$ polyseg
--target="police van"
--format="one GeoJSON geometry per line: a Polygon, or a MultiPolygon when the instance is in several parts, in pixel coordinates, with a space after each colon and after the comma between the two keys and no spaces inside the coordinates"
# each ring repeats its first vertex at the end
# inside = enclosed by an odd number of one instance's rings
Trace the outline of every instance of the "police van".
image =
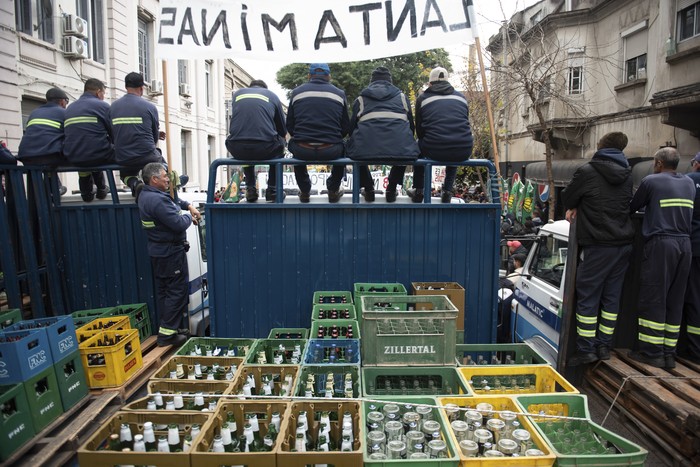
{"type": "Polygon", "coordinates": [[[511,278],[514,288],[509,327],[513,342],[526,342],[538,350],[552,365],[556,366],[561,331],[564,290],[570,224],[565,219],[543,225],[534,240],[520,274],[511,278]]]}
{"type": "Polygon", "coordinates": [[[206,231],[206,217],[205,206],[207,193],[197,193],[179,192],[178,196],[194,205],[201,212],[201,219],[197,225],[192,224],[187,230],[187,241],[190,246],[187,256],[189,276],[188,322],[191,335],[203,336],[208,333],[209,323],[209,302],[207,268],[207,258],[205,237],[206,231]]]}

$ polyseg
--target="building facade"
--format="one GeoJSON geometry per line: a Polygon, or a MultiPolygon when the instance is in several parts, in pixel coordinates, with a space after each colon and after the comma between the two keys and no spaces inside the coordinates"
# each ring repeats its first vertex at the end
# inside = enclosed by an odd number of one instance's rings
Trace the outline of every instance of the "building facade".
{"type": "Polygon", "coordinates": [[[572,160],[590,157],[596,151],[596,144],[602,135],[611,131],[622,131],[629,136],[629,144],[625,152],[628,157],[651,157],[659,147],[673,145],[686,157],[700,151],[700,59],[700,0],[543,0],[516,14],[502,27],[500,34],[490,37],[488,49],[493,59],[492,87],[500,104],[500,153],[502,161],[513,163],[545,159],[544,132],[553,144],[553,160],[572,160]]]}
{"type": "MultiPolygon", "coordinates": [[[[107,86],[106,101],[112,102],[125,94],[124,76],[131,71],[140,71],[148,85],[143,96],[158,107],[162,130],[168,132],[171,169],[190,175],[187,191],[207,189],[209,162],[227,154],[224,142],[227,132],[227,103],[233,91],[250,83],[252,77],[232,60],[179,60],[162,62],[155,54],[157,0],[69,0],[65,3],[54,0],[16,0],[0,2],[0,139],[5,140],[12,151],[16,153],[29,113],[45,102],[45,92],[54,85],[65,90],[73,102],[81,95],[84,81],[89,78],[101,79],[107,86]],[[169,114],[169,127],[165,128],[165,95],[169,114]]],[[[63,181],[71,189],[77,189],[77,174],[62,174],[63,181]]],[[[224,184],[225,172],[221,171],[217,186],[224,184]]],[[[161,141],[160,146],[166,155],[166,143],[161,141]]]]}

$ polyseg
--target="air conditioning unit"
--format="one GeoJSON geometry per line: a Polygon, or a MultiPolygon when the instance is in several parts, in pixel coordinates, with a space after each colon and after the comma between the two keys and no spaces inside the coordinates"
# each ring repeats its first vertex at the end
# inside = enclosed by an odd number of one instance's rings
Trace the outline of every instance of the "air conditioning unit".
{"type": "Polygon", "coordinates": [[[88,35],[88,22],[84,19],[80,17],[69,14],[63,17],[63,34],[66,36],[75,36],[83,38],[88,35]]]}
{"type": "Polygon", "coordinates": [[[190,87],[188,83],[181,83],[179,86],[179,94],[185,97],[190,97],[190,87]]]}
{"type": "Polygon", "coordinates": [[[162,81],[158,80],[151,80],[150,84],[149,95],[155,96],[162,95],[163,93],[163,85],[162,81]]]}
{"type": "Polygon", "coordinates": [[[88,58],[88,47],[87,42],[83,40],[78,37],[72,36],[65,36],[63,43],[63,53],[65,57],[70,57],[78,59],[84,59],[88,58]]]}

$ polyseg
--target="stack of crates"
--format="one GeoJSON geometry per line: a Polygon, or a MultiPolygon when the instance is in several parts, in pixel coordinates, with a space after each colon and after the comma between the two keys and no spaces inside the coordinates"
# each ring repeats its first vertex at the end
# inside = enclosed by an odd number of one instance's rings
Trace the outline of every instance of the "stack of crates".
{"type": "Polygon", "coordinates": [[[5,459],[24,442],[40,432],[63,413],[85,397],[88,391],[82,363],[79,356],[77,339],[72,319],[69,315],[16,322],[0,332],[0,394],[2,402],[3,419],[0,437],[8,443],[0,443],[0,457],[5,459]]]}
{"type": "Polygon", "coordinates": [[[107,388],[121,386],[134,376],[143,365],[143,359],[138,330],[134,329],[115,330],[102,330],[80,344],[80,356],[87,373],[88,385],[92,388],[107,388]]]}
{"type": "Polygon", "coordinates": [[[362,312],[363,312],[361,298],[366,295],[370,295],[379,297],[402,296],[408,295],[404,285],[400,283],[355,283],[353,296],[356,310],[357,319],[360,323],[364,318],[362,312]]]}
{"type": "Polygon", "coordinates": [[[20,309],[9,309],[0,311],[0,331],[8,327],[17,322],[22,320],[22,314],[20,309]]]}
{"type": "Polygon", "coordinates": [[[76,327],[79,328],[99,318],[106,318],[114,316],[127,316],[129,319],[130,328],[138,331],[139,339],[142,342],[153,334],[149,311],[146,303],[132,304],[120,305],[113,307],[100,308],[77,311],[71,314],[76,327]]]}

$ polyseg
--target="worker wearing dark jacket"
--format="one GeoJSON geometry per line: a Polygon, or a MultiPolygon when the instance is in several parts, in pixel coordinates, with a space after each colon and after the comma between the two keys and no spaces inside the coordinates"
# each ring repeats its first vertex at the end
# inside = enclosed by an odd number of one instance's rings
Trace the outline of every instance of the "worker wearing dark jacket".
{"type": "Polygon", "coordinates": [[[119,172],[122,180],[132,190],[132,196],[136,196],[139,186],[144,183],[138,178],[139,171],[147,164],[151,162],[165,162],[160,151],[157,147],[158,139],[165,139],[165,133],[159,131],[159,118],[157,108],[151,103],[142,98],[145,83],[141,74],[136,72],[131,72],[125,76],[125,86],[127,94],[116,100],[110,108],[110,117],[113,130],[115,151],[115,161],[120,165],[128,167],[119,172]]]}
{"type": "Polygon", "coordinates": [[[695,194],[691,236],[692,258],[691,268],[686,291],[684,312],[685,316],[687,336],[687,347],[684,356],[697,364],[700,364],[700,287],[698,286],[700,283],[700,152],[698,152],[692,161],[692,172],[686,175],[694,182],[696,191],[695,194]]]}
{"type": "MultiPolygon", "coordinates": [[[[110,105],[104,101],[105,91],[105,86],[103,82],[94,78],[90,78],[85,82],[83,95],[66,109],[64,152],[66,158],[70,164],[80,167],[91,167],[114,163],[114,150],[111,121],[109,115],[110,105]]],[[[98,199],[104,199],[109,192],[103,171],[94,172],[79,172],[79,185],[82,199],[88,203],[95,198],[95,191],[93,185],[97,185],[96,195],[98,199]]]]}
{"type": "MultiPolygon", "coordinates": [[[[353,104],[353,111],[350,123],[350,137],[347,150],[348,155],[351,159],[361,161],[384,160],[409,161],[417,159],[420,151],[414,137],[414,120],[410,104],[407,97],[398,88],[393,85],[390,71],[384,67],[378,67],[373,71],[370,84],[360,94],[353,104]]],[[[370,173],[366,166],[361,166],[360,183],[365,190],[365,201],[374,201],[374,189],[370,173]]],[[[390,182],[386,192],[396,188],[390,182]]],[[[398,178],[390,173],[389,180],[398,178]]],[[[391,168],[394,175],[398,168],[391,168]]]]}
{"type": "MultiPolygon", "coordinates": [[[[343,139],[347,136],[349,128],[349,119],[346,96],[344,91],[331,84],[330,67],[324,63],[316,63],[310,65],[308,82],[299,86],[292,91],[288,108],[286,126],[291,138],[289,142],[289,150],[297,159],[321,161],[341,158],[345,153],[345,145],[343,139]]],[[[340,187],[345,167],[335,164],[326,183],[330,202],[336,202],[343,196],[343,191],[340,187]]],[[[311,188],[311,184],[306,165],[296,165],[294,169],[296,179],[300,189],[299,197],[302,202],[308,202],[311,188]]]]}
{"type": "MultiPolygon", "coordinates": [[[[267,89],[266,83],[261,80],[253,80],[249,88],[237,90],[233,95],[229,133],[225,143],[228,150],[234,159],[247,160],[269,160],[283,157],[284,153],[286,133],[285,118],[281,103],[276,95],[267,89]]],[[[244,171],[246,182],[246,201],[255,202],[258,198],[256,185],[254,165],[244,166],[244,171]]],[[[274,201],[276,194],[276,169],[271,165],[269,169],[266,196],[266,201],[274,201]]]]}
{"type": "Polygon", "coordinates": [[[188,265],[186,255],[190,245],[186,242],[186,231],[192,223],[197,223],[201,217],[198,210],[182,199],[177,204],[168,194],[170,180],[164,165],[160,163],[149,163],[143,169],[142,175],[145,183],[137,199],[142,225],[148,236],[148,249],[155,281],[157,306],[160,321],[157,342],[159,346],[180,345],[186,340],[186,329],[180,327],[187,310],[189,290],[188,265]],[[180,213],[187,209],[190,213],[180,213]]]}
{"type": "MultiPolygon", "coordinates": [[[[421,156],[443,162],[460,162],[468,159],[472,152],[473,140],[470,126],[468,104],[463,94],[455,90],[448,80],[448,71],[441,67],[435,67],[429,75],[429,86],[416,100],[415,118],[416,130],[421,156]]],[[[406,191],[413,202],[422,202],[424,198],[424,182],[425,166],[414,165],[413,188],[406,191]]],[[[454,194],[453,188],[457,172],[457,166],[447,166],[442,191],[441,201],[448,204],[454,194]]],[[[403,180],[405,168],[396,167],[395,179],[389,178],[389,187],[395,186],[403,180]]],[[[387,199],[395,200],[396,192],[391,196],[387,191],[387,199]]]]}
{"type": "Polygon", "coordinates": [[[681,324],[684,296],[692,259],[690,236],[696,190],[692,179],[675,171],[681,158],[675,148],[666,147],[657,151],[654,157],[654,173],[643,179],[630,204],[631,213],[645,207],[642,232],[645,242],[642,258],[638,305],[638,350],[629,353],[631,358],[656,367],[675,368],[675,352],[681,324]]]}
{"type": "Polygon", "coordinates": [[[577,352],[568,362],[570,367],[609,359],[613,335],[619,313],[623,280],[629,264],[634,231],[629,212],[629,203],[632,197],[632,186],[631,169],[623,152],[629,140],[624,133],[614,132],[604,135],[598,143],[598,149],[590,163],[583,165],[574,174],[572,180],[562,193],[563,204],[567,210],[567,221],[576,220],[576,235],[579,245],[579,259],[576,276],[577,304],[576,308],[577,334],[577,352]]]}

